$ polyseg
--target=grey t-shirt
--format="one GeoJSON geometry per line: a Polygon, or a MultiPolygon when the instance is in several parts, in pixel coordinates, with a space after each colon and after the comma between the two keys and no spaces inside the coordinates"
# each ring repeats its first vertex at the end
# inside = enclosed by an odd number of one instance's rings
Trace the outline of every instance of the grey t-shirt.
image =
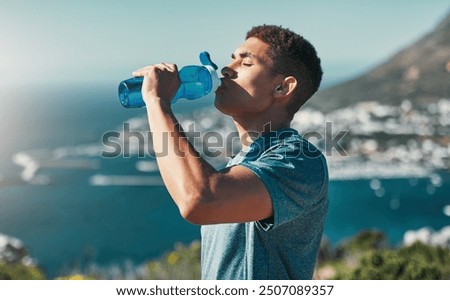
{"type": "Polygon", "coordinates": [[[227,167],[239,164],[250,169],[262,180],[271,196],[274,214],[271,218],[255,222],[207,225],[201,227],[202,243],[201,263],[202,267],[202,279],[311,279],[323,231],[328,205],[328,173],[326,161],[323,154],[291,128],[286,128],[260,137],[250,145],[247,152],[239,154],[231,160],[227,167]]]}

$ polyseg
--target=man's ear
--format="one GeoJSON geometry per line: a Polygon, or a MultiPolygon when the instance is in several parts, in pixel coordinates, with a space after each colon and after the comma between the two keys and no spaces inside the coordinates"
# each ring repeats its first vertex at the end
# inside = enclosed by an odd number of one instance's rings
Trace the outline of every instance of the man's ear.
{"type": "Polygon", "coordinates": [[[289,100],[295,91],[297,87],[298,83],[295,77],[291,76],[289,76],[284,78],[282,83],[277,86],[275,90],[275,97],[280,99],[281,100],[289,100]]]}

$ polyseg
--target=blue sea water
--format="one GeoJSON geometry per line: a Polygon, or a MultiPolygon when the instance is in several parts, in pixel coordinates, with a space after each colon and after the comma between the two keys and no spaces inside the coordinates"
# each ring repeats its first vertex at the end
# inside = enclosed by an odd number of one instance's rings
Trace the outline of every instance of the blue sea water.
{"type": "MultiPolygon", "coordinates": [[[[151,158],[103,158],[98,156],[98,146],[104,133],[118,127],[127,120],[145,114],[144,110],[125,109],[120,106],[116,93],[116,83],[84,84],[77,85],[11,88],[3,90],[0,96],[2,106],[0,110],[0,132],[2,139],[0,170],[0,233],[16,237],[23,241],[30,253],[44,269],[49,277],[65,274],[93,263],[106,266],[130,261],[135,264],[157,257],[169,250],[178,242],[186,243],[200,238],[199,227],[190,224],[182,219],[161,181],[151,158]],[[43,159],[44,166],[34,173],[35,182],[24,182],[24,168],[16,164],[21,162],[32,170],[31,156],[45,158],[51,154],[66,158],[57,162],[43,159]],[[136,167],[144,160],[151,168],[144,171],[136,167]],[[115,185],[114,180],[121,181],[122,185],[115,185]]],[[[352,180],[335,180],[330,183],[330,207],[325,234],[334,244],[364,229],[371,228],[383,230],[393,244],[400,243],[406,230],[428,226],[436,230],[450,224],[450,218],[443,210],[450,205],[450,175],[447,171],[439,173],[440,183],[433,185],[429,178],[364,179],[352,180]]],[[[197,103],[181,103],[176,106],[177,113],[189,112],[208,103],[201,101],[197,103]]]]}

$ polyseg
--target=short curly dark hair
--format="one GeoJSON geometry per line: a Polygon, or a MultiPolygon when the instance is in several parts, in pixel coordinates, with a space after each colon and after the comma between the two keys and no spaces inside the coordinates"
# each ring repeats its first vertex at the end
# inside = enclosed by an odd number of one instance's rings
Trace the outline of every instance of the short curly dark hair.
{"type": "Polygon", "coordinates": [[[274,73],[294,77],[298,80],[299,87],[295,93],[288,107],[288,112],[291,118],[300,108],[319,88],[322,77],[321,61],[311,43],[298,34],[295,33],[288,29],[281,26],[269,25],[265,25],[256,26],[247,32],[246,39],[253,37],[257,38],[270,46],[269,55],[274,63],[274,73]]]}

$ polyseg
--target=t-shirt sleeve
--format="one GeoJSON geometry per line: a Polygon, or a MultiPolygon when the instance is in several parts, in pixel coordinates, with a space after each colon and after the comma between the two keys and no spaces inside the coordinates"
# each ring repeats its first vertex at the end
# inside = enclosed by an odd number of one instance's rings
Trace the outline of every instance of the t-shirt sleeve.
{"type": "Polygon", "coordinates": [[[325,187],[328,181],[328,174],[325,159],[320,151],[313,153],[302,151],[302,145],[278,145],[266,151],[259,157],[255,160],[244,160],[239,164],[248,168],[256,174],[265,185],[271,197],[274,214],[272,218],[262,220],[258,222],[262,229],[268,230],[281,225],[301,216],[321,201],[325,192],[325,187]]]}

